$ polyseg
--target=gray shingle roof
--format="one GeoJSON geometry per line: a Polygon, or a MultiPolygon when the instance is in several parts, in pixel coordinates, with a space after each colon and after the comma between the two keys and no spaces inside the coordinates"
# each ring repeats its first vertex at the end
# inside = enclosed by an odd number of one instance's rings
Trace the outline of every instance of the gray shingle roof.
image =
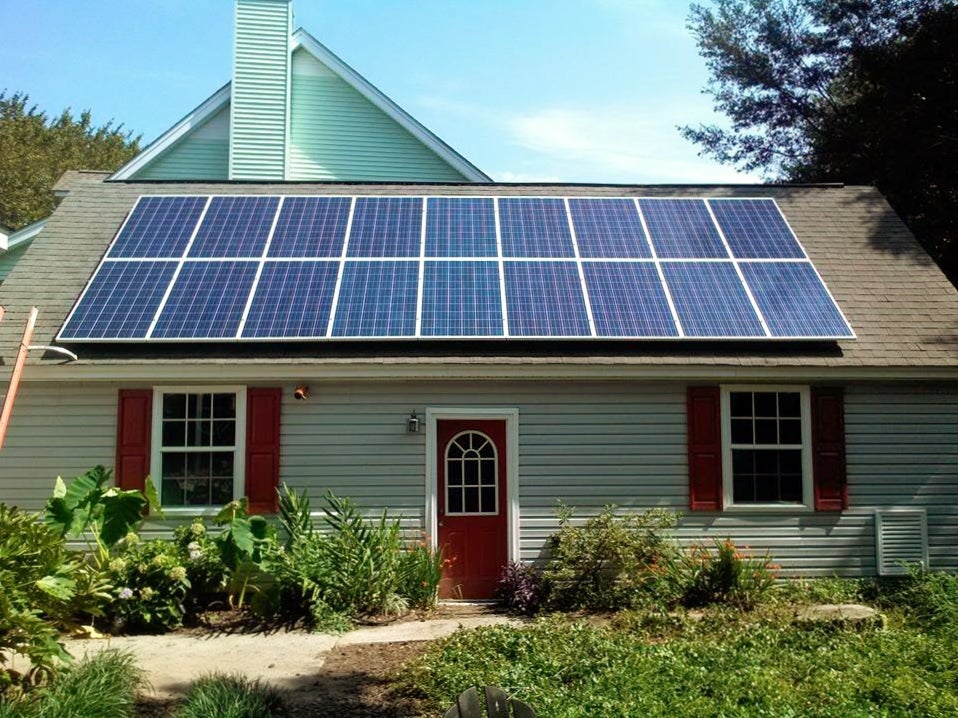
{"type": "MultiPolygon", "coordinates": [[[[104,183],[99,175],[71,176],[70,192],[46,225],[43,242],[34,244],[0,287],[0,303],[8,309],[7,319],[0,323],[0,355],[8,367],[13,359],[28,310],[35,303],[41,310],[34,343],[49,345],[136,198],[142,194],[426,194],[488,195],[535,194],[566,196],[774,196],[859,337],[830,346],[790,344],[764,346],[705,343],[664,345],[564,343],[527,345],[492,342],[475,345],[408,344],[373,347],[284,346],[206,349],[145,346],[134,350],[80,347],[81,360],[102,362],[161,361],[177,357],[252,364],[264,359],[302,363],[336,360],[417,362],[552,363],[830,367],[899,367],[958,368],[958,294],[875,188],[826,186],[629,186],[555,185],[423,185],[188,183],[104,183]]],[[[35,351],[30,362],[42,361],[35,351]]]]}

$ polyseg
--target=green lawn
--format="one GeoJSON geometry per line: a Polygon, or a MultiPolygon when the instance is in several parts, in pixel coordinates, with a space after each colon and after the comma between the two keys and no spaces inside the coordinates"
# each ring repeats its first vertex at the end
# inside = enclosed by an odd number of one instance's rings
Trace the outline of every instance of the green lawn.
{"type": "Polygon", "coordinates": [[[781,606],[747,614],[725,609],[710,609],[703,617],[621,614],[607,622],[549,616],[520,628],[501,626],[459,633],[434,648],[407,673],[407,683],[439,705],[447,705],[467,685],[499,684],[532,705],[540,716],[552,718],[755,716],[797,717],[958,716],[958,632],[949,626],[927,627],[893,610],[886,630],[863,632],[798,628],[792,625],[793,608],[781,606]]]}

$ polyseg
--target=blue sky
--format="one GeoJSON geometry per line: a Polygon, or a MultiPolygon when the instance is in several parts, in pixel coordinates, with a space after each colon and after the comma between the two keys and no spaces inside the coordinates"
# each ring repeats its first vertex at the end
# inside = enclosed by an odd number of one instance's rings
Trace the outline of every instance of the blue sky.
{"type": "MultiPolygon", "coordinates": [[[[709,97],[700,94],[708,75],[685,26],[688,4],[680,0],[414,0],[294,0],[296,24],[304,27],[428,127],[497,180],[514,181],[663,182],[744,182],[757,180],[697,156],[697,149],[678,136],[676,125],[715,121],[709,97]]],[[[0,44],[0,89],[27,91],[35,103],[52,113],[68,106],[76,110],[91,108],[97,121],[116,120],[151,141],[231,77],[232,0],[0,0],[0,23],[5,41],[0,44]]]]}

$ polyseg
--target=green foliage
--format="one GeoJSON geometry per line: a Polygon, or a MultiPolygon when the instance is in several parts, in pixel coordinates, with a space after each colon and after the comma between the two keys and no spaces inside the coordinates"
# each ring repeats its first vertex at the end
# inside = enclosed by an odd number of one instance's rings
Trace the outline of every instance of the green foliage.
{"type": "Polygon", "coordinates": [[[68,552],[64,540],[55,530],[39,521],[37,516],[0,504],[0,667],[5,663],[4,651],[15,651],[28,657],[36,669],[42,672],[48,671],[60,659],[69,659],[60,642],[58,627],[74,626],[76,615],[98,613],[100,603],[108,599],[108,585],[99,579],[92,568],[68,552]]]}
{"type": "Polygon", "coordinates": [[[757,559],[736,547],[730,539],[713,539],[713,551],[704,546],[696,546],[683,553],[680,562],[684,585],[683,602],[689,606],[700,606],[715,603],[725,603],[747,610],[754,608],[758,603],[769,598],[775,583],[774,570],[779,568],[771,563],[771,557],[768,553],[757,559]]]}
{"type": "Polygon", "coordinates": [[[916,565],[910,568],[908,576],[900,579],[886,579],[877,585],[874,598],[883,606],[902,610],[911,623],[933,630],[939,630],[951,633],[952,637],[958,639],[958,575],[946,573],[925,571],[916,565]]]}
{"type": "Polygon", "coordinates": [[[116,555],[109,562],[107,572],[113,587],[113,601],[106,612],[112,621],[114,630],[155,632],[166,631],[181,625],[185,614],[185,602],[190,586],[187,570],[176,543],[161,540],[142,542],[132,532],[118,544],[116,555]]]}
{"type": "Polygon", "coordinates": [[[427,535],[423,533],[419,541],[407,548],[401,553],[399,594],[407,601],[410,607],[420,609],[433,609],[438,601],[438,587],[442,577],[443,568],[446,564],[441,549],[433,549],[429,544],[427,535]]]}
{"type": "Polygon", "coordinates": [[[272,586],[272,578],[265,569],[264,559],[276,546],[276,530],[263,516],[249,515],[247,500],[244,498],[227,504],[215,518],[213,522],[223,528],[214,539],[219,549],[220,558],[228,571],[228,590],[231,605],[241,608],[245,605],[247,593],[267,595],[272,586]]]}
{"type": "Polygon", "coordinates": [[[17,229],[49,216],[56,204],[52,189],[55,183],[66,170],[81,169],[112,171],[120,167],[139,152],[139,139],[110,122],[98,127],[93,125],[91,114],[87,109],[75,119],[67,108],[57,117],[49,117],[35,106],[30,106],[28,95],[21,93],[7,94],[0,91],[0,176],[0,223],[17,229]]]}
{"type": "Polygon", "coordinates": [[[791,627],[790,618],[744,621],[745,614],[722,611],[697,621],[662,616],[636,632],[555,618],[541,619],[525,627],[498,626],[459,632],[434,646],[404,673],[407,684],[430,699],[437,709],[448,706],[465,685],[498,685],[532,705],[538,714],[555,718],[583,718],[595,716],[647,716],[651,718],[748,717],[754,716],[836,718],[855,716],[950,716],[958,713],[958,664],[954,662],[955,637],[902,628],[867,633],[812,631],[791,627]]]}
{"type": "Polygon", "coordinates": [[[90,536],[94,542],[95,551],[91,551],[101,565],[108,560],[110,548],[139,526],[142,521],[144,511],[149,505],[156,514],[159,510],[152,482],[146,479],[147,494],[134,490],[124,490],[111,486],[112,472],[101,466],[97,466],[84,474],[73,479],[67,487],[61,476],[57,478],[53,496],[47,501],[45,513],[46,522],[57,530],[61,536],[73,539],[90,536]]]}
{"type": "Polygon", "coordinates": [[[174,541],[177,547],[179,557],[187,569],[187,578],[191,587],[190,598],[194,611],[204,608],[209,599],[226,592],[229,573],[221,558],[216,540],[211,536],[202,519],[196,518],[191,524],[178,526],[174,532],[174,541]]]}
{"type": "Polygon", "coordinates": [[[689,24],[711,76],[706,91],[713,96],[715,108],[730,119],[730,129],[717,126],[686,127],[681,131],[706,154],[749,171],[760,170],[775,180],[876,184],[945,271],[958,280],[958,186],[953,169],[958,159],[958,146],[953,133],[958,104],[958,5],[952,0],[864,0],[846,3],[829,0],[719,0],[708,5],[692,5],[689,24]]]}
{"type": "Polygon", "coordinates": [[[183,706],[176,715],[180,718],[283,718],[290,715],[281,693],[258,680],[254,681],[237,675],[213,674],[196,680],[189,689],[183,706]]]}
{"type": "Polygon", "coordinates": [[[654,509],[641,513],[617,514],[614,506],[606,507],[599,515],[589,519],[581,526],[571,524],[572,510],[560,505],[559,511],[560,529],[549,539],[550,559],[543,572],[547,608],[562,610],[578,610],[609,611],[652,603],[662,605],[677,601],[679,587],[670,568],[676,558],[676,547],[665,534],[676,525],[677,515],[670,511],[654,509]]]}
{"type": "Polygon", "coordinates": [[[136,715],[135,704],[137,693],[146,685],[143,672],[137,667],[132,655],[114,650],[106,650],[64,669],[47,685],[32,692],[18,702],[8,704],[0,713],[3,718],[131,718],[136,715]]]}

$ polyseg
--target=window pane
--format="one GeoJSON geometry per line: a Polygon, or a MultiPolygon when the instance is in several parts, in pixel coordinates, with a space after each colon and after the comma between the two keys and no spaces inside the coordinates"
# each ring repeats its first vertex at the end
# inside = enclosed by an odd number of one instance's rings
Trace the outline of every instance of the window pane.
{"type": "Polygon", "coordinates": [[[164,478],[162,482],[162,502],[164,506],[181,506],[185,504],[185,498],[183,490],[183,481],[164,478]]]}
{"type": "Polygon", "coordinates": [[[474,487],[465,487],[465,513],[479,513],[479,489],[474,487]]]}
{"type": "Polygon", "coordinates": [[[179,420],[173,421],[164,421],[162,429],[162,445],[165,447],[179,447],[185,445],[186,433],[186,425],[184,421],[179,420]]]}
{"type": "Polygon", "coordinates": [[[235,439],[235,421],[231,420],[223,420],[221,421],[213,421],[212,426],[212,437],[211,441],[213,446],[230,446],[234,445],[235,439]]]}
{"type": "Polygon", "coordinates": [[[784,419],[779,422],[780,430],[780,444],[802,444],[801,429],[801,421],[798,419],[784,419]]]}
{"type": "Polygon", "coordinates": [[[752,450],[735,449],[732,452],[733,475],[746,474],[750,474],[754,473],[754,456],[756,452],[752,450]]]}
{"type": "Polygon", "coordinates": [[[776,394],[772,392],[757,392],[754,394],[755,408],[755,417],[777,417],[777,409],[776,394]]]}
{"type": "Polygon", "coordinates": [[[731,417],[752,417],[752,394],[749,392],[731,392],[730,397],[731,417]]]}
{"type": "Polygon", "coordinates": [[[458,442],[453,442],[449,447],[447,455],[450,458],[461,458],[464,452],[462,448],[458,442]]]}
{"type": "Polygon", "coordinates": [[[203,420],[196,420],[187,422],[187,446],[211,446],[211,422],[203,420]]]}
{"type": "Polygon", "coordinates": [[[481,462],[481,483],[484,485],[495,485],[496,481],[496,469],[495,460],[486,459],[481,462]]]}
{"type": "Polygon", "coordinates": [[[774,419],[755,419],[755,444],[769,444],[774,445],[778,443],[777,428],[777,421],[774,419]]]}
{"type": "Polygon", "coordinates": [[[217,394],[213,395],[213,417],[219,419],[235,419],[236,415],[236,395],[232,393],[226,393],[224,394],[217,394]]]}
{"type": "Polygon", "coordinates": [[[779,500],[779,493],[778,480],[777,476],[756,476],[755,489],[756,501],[760,503],[777,503],[779,500]]]}
{"type": "Polygon", "coordinates": [[[191,478],[199,478],[208,479],[210,475],[210,454],[205,452],[191,453],[187,454],[187,475],[191,478]]]}
{"type": "Polygon", "coordinates": [[[786,502],[799,503],[803,500],[802,491],[802,481],[800,475],[783,475],[780,480],[781,501],[786,502]]]}
{"type": "Polygon", "coordinates": [[[188,418],[211,418],[212,398],[212,394],[190,394],[188,397],[188,418]]]}
{"type": "Polygon", "coordinates": [[[733,419],[731,422],[731,442],[734,444],[754,444],[753,427],[753,421],[750,419],[733,419]]]}
{"type": "Polygon", "coordinates": [[[447,512],[454,513],[461,513],[463,509],[462,494],[462,490],[459,488],[451,488],[447,490],[447,512]]]}
{"type": "Polygon", "coordinates": [[[774,450],[755,451],[755,473],[760,475],[771,476],[777,475],[779,471],[778,466],[778,452],[774,450]]]}
{"type": "Polygon", "coordinates": [[[481,499],[482,503],[481,507],[481,511],[485,513],[492,513],[496,512],[496,502],[495,487],[485,487],[481,489],[481,499]]]}
{"type": "Polygon", "coordinates": [[[493,458],[495,454],[495,450],[491,442],[486,442],[484,446],[481,448],[479,453],[481,457],[486,458],[493,458]]]}
{"type": "Polygon", "coordinates": [[[233,452],[215,452],[211,454],[211,475],[215,477],[232,479],[234,475],[234,461],[235,457],[233,452]]]}
{"type": "Polygon", "coordinates": [[[210,496],[210,483],[209,479],[188,479],[186,482],[186,503],[189,505],[211,505],[210,496]]]}
{"type": "Polygon", "coordinates": [[[458,486],[462,485],[462,462],[458,461],[449,461],[447,464],[447,478],[449,485],[458,486]]]}
{"type": "Polygon", "coordinates": [[[801,450],[783,450],[779,451],[779,459],[780,471],[784,474],[796,474],[800,476],[802,472],[801,450]]]}
{"type": "Polygon", "coordinates": [[[186,394],[165,394],[163,397],[163,419],[186,418],[186,394]]]}
{"type": "Polygon", "coordinates": [[[800,394],[796,392],[784,392],[779,394],[779,414],[781,417],[796,418],[800,417],[800,394]]]}
{"type": "Polygon", "coordinates": [[[464,463],[464,481],[467,486],[474,486],[479,484],[478,476],[479,464],[477,460],[466,460],[464,463]]]}
{"type": "Polygon", "coordinates": [[[752,476],[748,475],[741,476],[735,475],[733,482],[733,501],[736,503],[750,503],[755,501],[754,480],[752,476]]]}
{"type": "Polygon", "coordinates": [[[212,479],[212,501],[213,505],[220,505],[228,503],[233,500],[233,483],[232,479],[212,479]]]}
{"type": "Polygon", "coordinates": [[[162,476],[164,479],[171,478],[181,478],[186,476],[186,455],[183,453],[166,453],[164,452],[162,456],[162,476]]]}

